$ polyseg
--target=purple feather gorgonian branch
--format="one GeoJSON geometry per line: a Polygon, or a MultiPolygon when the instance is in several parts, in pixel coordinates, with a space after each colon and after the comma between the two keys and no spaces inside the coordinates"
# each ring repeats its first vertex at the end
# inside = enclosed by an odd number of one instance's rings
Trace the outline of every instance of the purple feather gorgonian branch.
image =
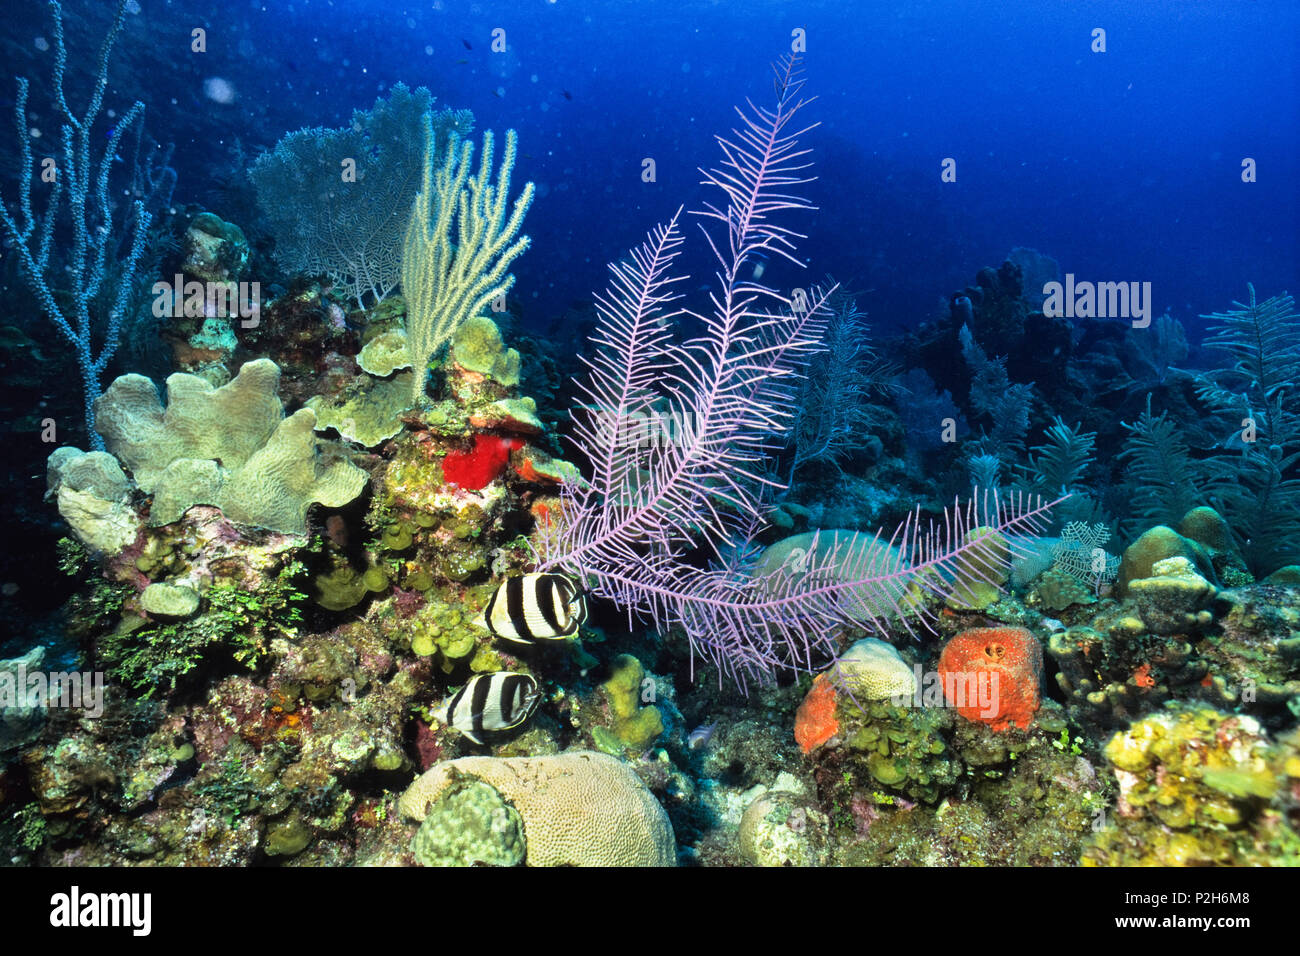
{"type": "Polygon", "coordinates": [[[695,214],[718,263],[719,291],[709,294],[713,310],[705,316],[679,307],[673,266],[682,245],[678,211],[624,262],[611,265],[611,287],[596,299],[600,319],[586,381],[577,383],[587,402],[576,411],[573,442],[591,465],[591,480],[564,485],[561,509],[538,528],[539,569],[563,569],[583,580],[594,593],[650,620],[662,634],[680,627],[693,649],[739,681],[767,675],[777,667],[812,668],[817,657],[834,655],[834,629],[845,624],[882,628],[916,605],[919,591],[945,589],[959,573],[990,562],[988,543],[966,538],[973,527],[1023,534],[1034,529],[1050,505],[1019,499],[1007,507],[997,497],[946,512],[943,524],[922,531],[919,512],[909,516],[887,542],[879,532],[868,547],[815,546],[803,567],[755,576],[738,560],[726,561],[727,541],[742,538],[744,554],[766,512],[764,491],[778,487],[767,466],[793,423],[794,380],[822,338],[829,290],[795,294],[793,302],[741,275],[745,265],[758,253],[774,254],[802,267],[793,254],[799,234],[770,220],[772,214],[815,209],[789,189],[812,181],[797,139],[813,126],[792,131],[794,118],[809,101],[799,98],[798,59],[788,56],[776,67],[776,108],[748,107],[730,138],[717,137],[725,158],[720,168],[704,172],[704,183],[722,190],[726,205],[707,204],[695,214]],[[699,321],[704,333],[679,345],[673,336],[674,321],[685,314],[699,321]],[[704,546],[718,559],[704,569],[686,558],[704,546]],[[722,223],[724,237],[708,231],[709,222],[722,223]]]}

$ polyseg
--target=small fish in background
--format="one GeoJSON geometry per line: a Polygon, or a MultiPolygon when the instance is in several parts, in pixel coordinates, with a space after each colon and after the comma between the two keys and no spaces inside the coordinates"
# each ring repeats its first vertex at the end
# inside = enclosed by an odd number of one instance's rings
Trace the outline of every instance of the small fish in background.
{"type": "Polygon", "coordinates": [[[536,572],[507,578],[492,595],[478,623],[499,638],[525,644],[541,641],[562,640],[576,635],[587,614],[585,594],[577,582],[562,574],[536,572]]]}
{"type": "Polygon", "coordinates": [[[756,261],[755,262],[751,279],[756,282],[761,280],[766,268],[767,262],[767,256],[760,252],[755,252],[751,254],[756,261]]]}
{"type": "Polygon", "coordinates": [[[464,65],[469,63],[468,59],[461,58],[455,61],[455,65],[464,65]]]}
{"type": "Polygon", "coordinates": [[[963,293],[956,293],[950,299],[950,310],[956,326],[973,324],[973,303],[970,297],[963,293]]]}
{"type": "Polygon", "coordinates": [[[687,738],[688,749],[694,750],[703,749],[709,745],[721,721],[716,721],[711,724],[704,724],[691,731],[687,738]]]}
{"type": "Polygon", "coordinates": [[[325,528],[326,534],[335,545],[342,550],[346,550],[349,542],[349,538],[345,520],[340,515],[332,515],[325,521],[325,528]]]}
{"type": "Polygon", "coordinates": [[[562,94],[566,100],[572,100],[573,98],[572,94],[566,89],[561,89],[562,94]]]}
{"type": "Polygon", "coordinates": [[[462,38],[461,42],[466,50],[472,50],[473,48],[470,42],[466,39],[462,38]]]}
{"type": "Polygon", "coordinates": [[[433,713],[434,718],[459,731],[476,744],[482,745],[484,734],[514,729],[522,725],[532,714],[540,700],[541,696],[536,680],[529,675],[510,672],[498,672],[475,676],[433,713]]]}

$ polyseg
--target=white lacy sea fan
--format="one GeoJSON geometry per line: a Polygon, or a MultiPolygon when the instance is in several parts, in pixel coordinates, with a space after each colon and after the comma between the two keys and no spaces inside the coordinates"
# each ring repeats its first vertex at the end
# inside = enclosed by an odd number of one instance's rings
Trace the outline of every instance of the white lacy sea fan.
{"type": "Polygon", "coordinates": [[[1112,537],[1109,528],[1102,523],[1090,524],[1080,521],[1067,523],[1058,543],[1052,548],[1053,566],[1069,574],[1082,583],[1099,590],[1101,585],[1113,583],[1117,575],[1120,561],[1118,557],[1106,552],[1102,546],[1112,537]]]}

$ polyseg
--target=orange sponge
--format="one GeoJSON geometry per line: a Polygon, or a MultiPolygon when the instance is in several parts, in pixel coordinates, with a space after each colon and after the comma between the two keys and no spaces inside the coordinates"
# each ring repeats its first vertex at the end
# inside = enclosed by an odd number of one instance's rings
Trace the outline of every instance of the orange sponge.
{"type": "Polygon", "coordinates": [[[987,722],[995,732],[1006,730],[1012,725],[1026,729],[1041,703],[1040,686],[1043,670],[1042,650],[1039,641],[1027,629],[1015,627],[988,627],[967,630],[954,636],[943,649],[938,664],[946,701],[967,719],[987,722]],[[981,706],[977,692],[983,688],[984,702],[990,706],[981,706]]]}
{"type": "Polygon", "coordinates": [[[833,683],[824,675],[819,675],[815,680],[806,698],[797,710],[794,733],[796,741],[805,754],[826,742],[839,730],[835,715],[837,695],[833,683]]]}

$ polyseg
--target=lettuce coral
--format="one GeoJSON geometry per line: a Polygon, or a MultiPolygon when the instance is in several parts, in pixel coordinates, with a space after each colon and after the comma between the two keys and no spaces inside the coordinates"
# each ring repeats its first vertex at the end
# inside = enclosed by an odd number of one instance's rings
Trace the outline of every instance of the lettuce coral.
{"type": "Polygon", "coordinates": [[[245,363],[234,380],[217,389],[200,376],[178,373],[167,378],[168,403],[165,409],[151,380],[141,375],[119,376],[96,403],[97,425],[110,452],[129,467],[140,489],[155,496],[148,524],[159,527],[177,520],[191,507],[202,503],[217,506],[233,521],[288,534],[306,534],[306,514],[313,502],[339,508],[357,498],[368,480],[365,472],[348,462],[321,457],[314,433],[316,418],[312,409],[302,409],[286,419],[276,391],[280,369],[268,359],[245,363]]]}

